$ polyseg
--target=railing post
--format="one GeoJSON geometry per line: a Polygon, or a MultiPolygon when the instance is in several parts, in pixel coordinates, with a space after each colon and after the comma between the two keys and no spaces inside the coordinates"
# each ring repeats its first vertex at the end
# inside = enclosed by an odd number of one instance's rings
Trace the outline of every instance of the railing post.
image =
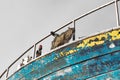
{"type": "Polygon", "coordinates": [[[36,44],[34,44],[34,52],[33,59],[35,59],[36,55],[36,44]]]}
{"type": "Polygon", "coordinates": [[[9,67],[8,67],[6,75],[6,80],[7,80],[9,73],[9,67]]]}
{"type": "Polygon", "coordinates": [[[73,34],[73,40],[75,40],[75,34],[76,30],[75,25],[76,27],[75,23],[75,19],[73,22],[74,30],[75,30],[73,34]]]}
{"type": "Polygon", "coordinates": [[[120,26],[120,23],[119,14],[118,1],[119,0],[115,0],[115,8],[116,14],[117,26],[120,26]]]}

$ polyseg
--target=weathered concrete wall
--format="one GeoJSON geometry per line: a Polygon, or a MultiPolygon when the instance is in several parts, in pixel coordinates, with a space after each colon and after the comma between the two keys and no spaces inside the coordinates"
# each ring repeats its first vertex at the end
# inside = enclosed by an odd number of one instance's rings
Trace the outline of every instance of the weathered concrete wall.
{"type": "MultiPolygon", "coordinates": [[[[101,77],[108,74],[106,73],[109,73],[114,76],[114,73],[119,72],[120,66],[120,29],[117,29],[113,30],[106,32],[93,36],[91,36],[82,40],[76,42],[66,46],[51,53],[43,57],[39,58],[31,63],[27,65],[18,71],[7,80],[32,80],[36,79],[43,80],[59,80],[57,79],[64,80],[72,80],[76,79],[81,80],[86,79],[97,80],[100,78],[104,80],[104,79],[108,77],[103,78],[101,77]],[[102,75],[103,74],[105,75],[102,75]]],[[[117,79],[120,79],[117,75],[119,75],[120,74],[116,74],[117,79]]],[[[108,79],[110,77],[109,75],[108,79]]],[[[112,78],[114,78],[113,76],[112,78]]]]}

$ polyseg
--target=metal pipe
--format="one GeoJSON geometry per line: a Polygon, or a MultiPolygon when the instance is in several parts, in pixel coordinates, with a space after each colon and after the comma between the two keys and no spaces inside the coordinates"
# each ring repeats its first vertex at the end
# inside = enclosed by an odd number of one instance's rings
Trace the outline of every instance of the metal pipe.
{"type": "Polygon", "coordinates": [[[36,44],[34,44],[34,52],[33,59],[35,59],[36,53],[36,44]]]}
{"type": "Polygon", "coordinates": [[[7,68],[9,68],[13,65],[23,56],[30,50],[34,47],[34,45],[32,46],[28,49],[21,55],[7,68]]]}
{"type": "Polygon", "coordinates": [[[53,32],[56,32],[60,30],[73,23],[73,21],[72,21],[68,23],[63,26],[55,31],[53,32]]]}
{"type": "Polygon", "coordinates": [[[0,76],[0,78],[7,72],[7,68],[0,76]]]}
{"type": "MultiPolygon", "coordinates": [[[[109,2],[101,6],[90,11],[85,14],[82,15],[74,20],[75,21],[76,21],[88,15],[101,9],[114,3],[116,2],[114,1],[110,1],[112,2],[109,2]]],[[[55,31],[53,32],[56,32],[60,30],[68,25],[69,25],[74,22],[72,21],[68,23],[55,31]]],[[[36,45],[48,37],[52,35],[50,33],[49,35],[45,37],[36,43],[36,45]]],[[[119,1],[120,1],[120,0],[117,0],[119,1]]]]}
{"type": "Polygon", "coordinates": [[[8,67],[6,75],[6,80],[8,77],[9,73],[9,69],[8,67]]]}
{"type": "Polygon", "coordinates": [[[116,16],[117,26],[120,26],[120,23],[119,14],[118,1],[119,0],[115,0],[115,6],[116,16]]]}
{"type": "MultiPolygon", "coordinates": [[[[109,2],[101,6],[90,11],[86,13],[75,19],[75,21],[76,21],[82,18],[87,16],[88,15],[93,13],[101,9],[114,3],[116,2],[114,1],[110,1],[112,2],[109,2]]],[[[119,1],[120,0],[118,0],[118,1],[119,1]]]]}
{"type": "Polygon", "coordinates": [[[76,27],[75,23],[75,19],[73,22],[74,30],[75,30],[73,34],[73,40],[75,40],[75,35],[76,29],[75,25],[76,27]]]}
{"type": "MultiPolygon", "coordinates": [[[[73,21],[72,21],[68,23],[55,31],[53,32],[57,32],[58,31],[71,24],[73,21]]],[[[52,35],[50,34],[48,35],[36,43],[36,46],[38,44],[50,36],[52,35]]]]}

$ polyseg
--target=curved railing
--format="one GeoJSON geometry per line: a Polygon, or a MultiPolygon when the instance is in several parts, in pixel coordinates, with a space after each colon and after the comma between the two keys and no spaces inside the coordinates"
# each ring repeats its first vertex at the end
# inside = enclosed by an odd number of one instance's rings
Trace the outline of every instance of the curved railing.
{"type": "MultiPolygon", "coordinates": [[[[72,21],[71,21],[65,25],[58,29],[53,32],[57,32],[62,29],[66,27],[71,24],[73,24],[73,25],[75,29],[75,25],[76,21],[77,21],[82,18],[87,16],[88,15],[93,13],[99,10],[108,6],[112,4],[115,4],[116,18],[117,26],[120,26],[119,12],[118,1],[120,1],[120,0],[115,0],[111,1],[103,5],[88,12],[84,14],[72,21]]],[[[36,48],[37,44],[38,44],[43,41],[47,38],[51,36],[51,34],[48,35],[44,37],[44,38],[37,42],[28,49],[21,55],[8,67],[0,76],[0,78],[4,77],[2,76],[5,75],[6,72],[6,79],[10,76],[8,76],[10,68],[20,59],[22,58],[20,57],[22,57],[26,54],[28,54],[26,53],[32,49],[34,49],[34,52],[33,59],[35,59],[36,48]]],[[[73,40],[75,40],[75,33],[73,36],[73,40]]]]}

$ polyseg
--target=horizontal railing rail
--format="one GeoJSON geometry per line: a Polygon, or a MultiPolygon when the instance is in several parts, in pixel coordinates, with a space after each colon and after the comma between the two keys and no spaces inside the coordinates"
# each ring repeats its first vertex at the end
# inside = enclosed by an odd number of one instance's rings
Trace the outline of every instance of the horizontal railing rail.
{"type": "MultiPolygon", "coordinates": [[[[74,22],[72,21],[70,22],[58,29],[53,32],[56,32],[64,28],[68,25],[72,24],[74,22]]],[[[36,43],[36,46],[38,44],[50,36],[52,35],[50,34],[48,35],[36,43]]]]}
{"type": "Polygon", "coordinates": [[[1,75],[0,78],[7,72],[7,68],[1,75]]]}
{"type": "MultiPolygon", "coordinates": [[[[119,9],[118,5],[118,1],[120,1],[120,0],[115,0],[111,1],[107,3],[92,10],[84,14],[77,18],[72,21],[69,22],[63,26],[53,32],[56,32],[64,28],[73,23],[74,25],[73,25],[75,29],[75,23],[75,22],[81,19],[82,18],[86,17],[86,16],[91,14],[95,12],[108,6],[115,3],[115,7],[116,15],[117,26],[120,26],[119,12],[119,11],[118,7],[119,9]]],[[[6,78],[8,78],[9,70],[14,64],[26,54],[27,54],[27,52],[31,50],[33,47],[34,49],[34,53],[33,58],[35,58],[36,46],[38,44],[46,39],[52,35],[50,34],[46,36],[37,42],[28,49],[21,55],[11,64],[10,65],[0,76],[1,79],[2,77],[6,72],[6,78]]],[[[75,39],[75,35],[74,34],[74,38],[73,41],[75,39]]]]}

